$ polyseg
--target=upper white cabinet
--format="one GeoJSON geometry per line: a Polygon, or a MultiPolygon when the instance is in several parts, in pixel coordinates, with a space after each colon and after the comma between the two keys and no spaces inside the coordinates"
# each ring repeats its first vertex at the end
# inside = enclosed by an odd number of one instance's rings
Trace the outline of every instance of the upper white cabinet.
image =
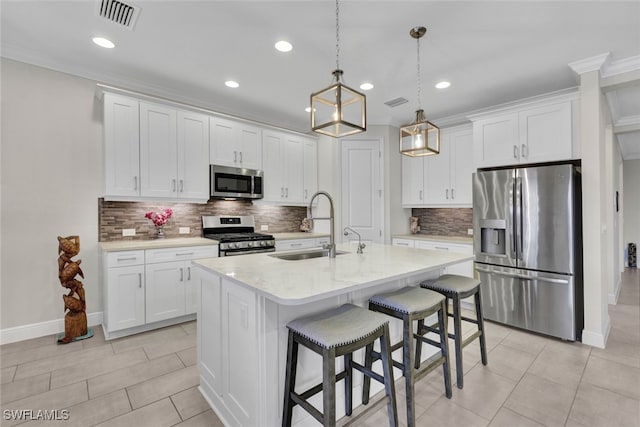
{"type": "Polygon", "coordinates": [[[178,109],[162,104],[136,100],[136,99],[106,92],[104,96],[105,160],[105,199],[110,200],[133,200],[168,199],[184,201],[205,202],[209,199],[209,119],[207,115],[191,111],[178,109]]]}
{"type": "Polygon", "coordinates": [[[238,121],[215,117],[210,117],[210,163],[212,164],[253,169],[262,169],[262,142],[261,135],[262,131],[259,127],[238,121]]]}
{"type": "Polygon", "coordinates": [[[105,152],[105,195],[128,197],[136,197],[140,195],[139,132],[139,102],[134,99],[110,93],[104,93],[104,130],[105,152]]]}
{"type": "Polygon", "coordinates": [[[474,163],[477,168],[565,160],[575,158],[572,106],[578,95],[570,94],[541,101],[523,106],[472,116],[474,137],[474,163]]]}
{"type": "Polygon", "coordinates": [[[411,158],[404,155],[402,160],[403,206],[408,207],[418,206],[447,207],[451,206],[460,207],[471,206],[472,198],[473,148],[473,136],[471,126],[462,126],[453,128],[441,130],[441,149],[438,155],[411,158]]]}
{"type": "Polygon", "coordinates": [[[271,130],[263,130],[263,137],[264,201],[268,202],[276,202],[283,205],[304,205],[317,189],[317,150],[316,141],[302,136],[271,130]]]}

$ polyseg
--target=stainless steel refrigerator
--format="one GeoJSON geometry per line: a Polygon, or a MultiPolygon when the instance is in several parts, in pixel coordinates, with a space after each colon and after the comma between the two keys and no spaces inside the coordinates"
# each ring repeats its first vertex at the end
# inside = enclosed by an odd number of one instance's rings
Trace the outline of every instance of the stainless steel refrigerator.
{"type": "Polygon", "coordinates": [[[581,188],[579,167],[572,163],[477,171],[473,178],[473,212],[475,268],[481,281],[482,307],[486,319],[571,341],[580,340],[583,326],[582,236],[581,223],[581,188]]]}

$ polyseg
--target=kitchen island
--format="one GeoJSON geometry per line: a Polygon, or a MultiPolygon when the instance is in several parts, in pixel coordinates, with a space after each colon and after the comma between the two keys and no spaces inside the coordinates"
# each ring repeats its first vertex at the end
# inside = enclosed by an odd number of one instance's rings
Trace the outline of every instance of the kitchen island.
{"type": "MultiPolygon", "coordinates": [[[[347,244],[338,245],[338,251],[346,251],[335,258],[324,257],[292,261],[276,258],[277,254],[261,254],[197,260],[193,262],[200,291],[200,307],[198,313],[198,360],[200,375],[200,391],[225,425],[260,426],[280,426],[287,341],[286,324],[293,319],[326,310],[347,303],[364,306],[371,295],[408,286],[417,286],[420,281],[438,276],[444,267],[473,259],[471,255],[448,253],[369,243],[363,254],[356,254],[355,246],[347,244]]],[[[301,347],[299,356],[297,390],[314,385],[321,379],[321,358],[301,347]]],[[[316,421],[298,408],[294,408],[294,425],[315,425],[316,421]]],[[[360,405],[361,375],[354,378],[354,406],[360,405]]],[[[344,415],[343,387],[337,387],[337,415],[344,415]]],[[[390,323],[393,342],[401,338],[401,325],[393,319],[390,323]]],[[[317,395],[316,405],[321,409],[321,396],[317,395]]]]}

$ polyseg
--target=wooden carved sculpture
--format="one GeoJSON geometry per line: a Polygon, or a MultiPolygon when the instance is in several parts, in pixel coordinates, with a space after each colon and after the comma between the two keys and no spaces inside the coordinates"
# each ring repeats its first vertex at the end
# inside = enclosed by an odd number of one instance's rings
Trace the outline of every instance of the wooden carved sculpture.
{"type": "Polygon", "coordinates": [[[59,272],[59,278],[61,285],[69,290],[68,295],[63,295],[64,307],[65,311],[68,311],[65,316],[65,332],[64,337],[58,339],[58,343],[68,343],[78,338],[88,334],[86,311],[85,294],[82,282],[74,278],[79,274],[84,279],[84,275],[80,267],[81,260],[73,261],[72,258],[78,254],[80,250],[80,245],[79,236],[74,236],[62,237],[58,236],[59,246],[59,256],[58,260],[59,272]]]}

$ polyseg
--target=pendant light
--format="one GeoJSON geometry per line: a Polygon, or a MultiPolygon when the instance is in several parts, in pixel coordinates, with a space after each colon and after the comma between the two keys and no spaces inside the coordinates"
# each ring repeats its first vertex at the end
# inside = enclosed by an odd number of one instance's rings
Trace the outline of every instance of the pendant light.
{"type": "Polygon", "coordinates": [[[336,68],[332,73],[334,80],[333,84],[322,90],[311,94],[311,127],[314,132],[331,136],[337,138],[366,131],[366,99],[365,95],[344,85],[341,80],[343,73],[339,65],[339,1],[336,0],[336,68]]]}
{"type": "Polygon", "coordinates": [[[417,40],[417,94],[418,108],[416,111],[415,121],[400,128],[400,150],[401,154],[414,157],[439,154],[440,148],[440,129],[432,123],[426,120],[420,101],[421,90],[420,71],[420,38],[423,37],[427,30],[425,27],[415,27],[410,30],[410,36],[417,40]]]}

